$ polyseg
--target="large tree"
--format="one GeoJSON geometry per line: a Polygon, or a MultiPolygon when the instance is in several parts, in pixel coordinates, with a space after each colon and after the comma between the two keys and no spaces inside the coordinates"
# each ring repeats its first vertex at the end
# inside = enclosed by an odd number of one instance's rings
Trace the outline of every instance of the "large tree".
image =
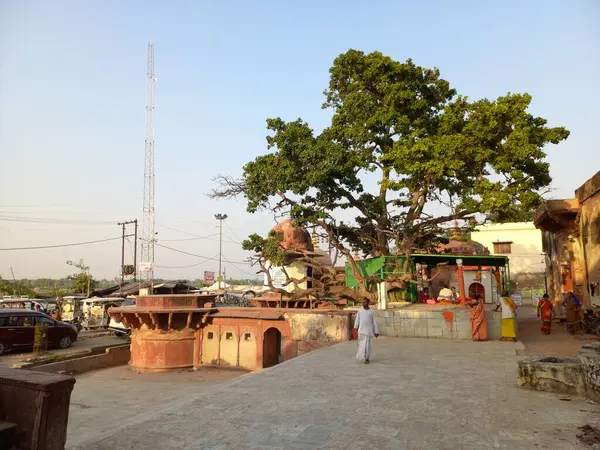
{"type": "MultiPolygon", "coordinates": [[[[508,94],[493,100],[484,99],[473,101],[459,94],[440,75],[439,70],[419,67],[410,60],[399,62],[378,52],[368,54],[351,49],[336,58],[330,70],[330,81],[323,107],[332,110],[331,124],[318,134],[302,119],[288,122],[276,117],[267,120],[269,152],[244,165],[242,177],[219,176],[213,196],[222,198],[243,195],[247,200],[247,211],[269,209],[280,214],[284,212],[301,226],[316,227],[325,232],[333,246],[351,262],[351,250],[358,250],[367,256],[388,255],[392,244],[404,255],[426,247],[441,235],[449,222],[480,215],[498,215],[510,208],[533,209],[540,201],[542,192],[551,181],[544,148],[548,143],[557,144],[570,134],[564,127],[547,127],[547,121],[527,112],[532,97],[528,94],[508,94]]],[[[254,236],[246,245],[261,250],[261,241],[254,236]]],[[[359,290],[366,296],[363,279],[359,290]]]]}

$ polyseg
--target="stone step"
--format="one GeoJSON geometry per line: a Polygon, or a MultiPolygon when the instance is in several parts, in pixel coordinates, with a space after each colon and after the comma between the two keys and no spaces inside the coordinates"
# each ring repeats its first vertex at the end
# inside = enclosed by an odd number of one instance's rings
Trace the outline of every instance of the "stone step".
{"type": "Polygon", "coordinates": [[[14,444],[14,439],[16,434],[17,426],[16,424],[2,421],[0,421],[0,449],[11,449],[14,444]]]}

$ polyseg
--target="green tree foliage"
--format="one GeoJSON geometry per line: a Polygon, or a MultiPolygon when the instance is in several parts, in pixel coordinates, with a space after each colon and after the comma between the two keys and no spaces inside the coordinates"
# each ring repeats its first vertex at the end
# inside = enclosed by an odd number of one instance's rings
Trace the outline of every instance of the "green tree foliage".
{"type": "Polygon", "coordinates": [[[506,208],[502,210],[496,211],[488,215],[488,220],[493,223],[525,222],[532,222],[534,219],[535,208],[541,204],[541,200],[530,205],[529,208],[525,208],[520,205],[510,205],[506,208]]]}
{"type": "Polygon", "coordinates": [[[529,94],[507,94],[494,100],[483,99],[472,101],[456,92],[437,70],[417,66],[410,60],[398,62],[378,52],[368,54],[351,49],[336,58],[330,70],[330,79],[323,107],[332,111],[331,124],[318,134],[302,119],[288,122],[278,118],[267,119],[269,152],[244,165],[242,178],[217,176],[218,187],[212,192],[214,197],[245,196],[249,213],[263,208],[288,214],[297,224],[324,230],[335,247],[350,261],[352,248],[370,256],[389,254],[391,244],[406,255],[426,244],[427,237],[440,237],[447,222],[481,214],[486,216],[500,213],[515,205],[525,210],[531,209],[540,202],[540,193],[551,181],[544,148],[548,143],[557,144],[568,137],[569,133],[564,127],[549,128],[545,119],[531,115],[527,110],[532,99],[529,94]],[[428,206],[441,203],[449,206],[444,214],[431,215],[428,206]],[[350,211],[353,220],[340,220],[340,210],[350,211]],[[374,176],[379,180],[376,188],[369,182],[374,176]]]}
{"type": "Polygon", "coordinates": [[[35,292],[31,287],[27,285],[26,280],[5,280],[0,277],[0,295],[20,296],[26,296],[29,298],[35,298],[35,292]]]}
{"type": "Polygon", "coordinates": [[[98,284],[98,283],[89,272],[90,267],[85,265],[84,260],[81,258],[79,262],[67,261],[67,264],[76,268],[80,271],[66,277],[70,280],[70,289],[78,293],[89,295],[98,284]]]}

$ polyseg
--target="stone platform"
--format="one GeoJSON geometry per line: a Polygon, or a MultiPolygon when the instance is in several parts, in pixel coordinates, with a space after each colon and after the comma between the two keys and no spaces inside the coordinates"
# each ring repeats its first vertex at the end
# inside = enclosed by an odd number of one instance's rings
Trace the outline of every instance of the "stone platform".
{"type": "MultiPolygon", "coordinates": [[[[374,310],[381,334],[385,336],[398,337],[417,337],[424,338],[470,340],[471,334],[470,311],[457,305],[422,305],[408,305],[402,308],[383,310],[374,310]]],[[[486,306],[487,331],[489,340],[498,340],[501,336],[501,312],[494,312],[490,306],[486,306]]]]}
{"type": "MultiPolygon", "coordinates": [[[[73,421],[85,413],[85,423],[93,424],[94,429],[79,435],[77,428],[71,430],[66,448],[93,450],[121,448],[126,449],[278,449],[453,449],[542,449],[563,450],[584,449],[577,441],[578,426],[600,424],[600,407],[576,396],[564,402],[555,394],[520,389],[516,383],[516,344],[495,341],[479,342],[452,340],[381,338],[375,342],[373,361],[370,365],[358,364],[354,359],[357,343],[352,341],[315,351],[268,369],[255,372],[209,390],[190,387],[179,395],[176,391],[146,400],[134,383],[114,398],[115,408],[124,398],[131,399],[131,409],[121,423],[102,432],[103,423],[113,419],[109,409],[103,413],[92,408],[70,411],[73,421]]],[[[105,379],[105,396],[111,396],[110,379],[105,379]]],[[[123,381],[115,379],[112,383],[120,387],[123,381]]]]}

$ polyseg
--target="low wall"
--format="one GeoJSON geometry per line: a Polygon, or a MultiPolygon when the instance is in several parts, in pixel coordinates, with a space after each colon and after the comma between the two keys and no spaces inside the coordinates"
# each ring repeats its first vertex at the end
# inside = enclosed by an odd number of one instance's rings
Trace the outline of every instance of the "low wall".
{"type": "Polygon", "coordinates": [[[600,341],[581,346],[578,358],[560,358],[549,356],[530,358],[518,362],[518,381],[520,386],[543,391],[575,395],[585,395],[600,402],[600,341]]]}
{"type": "Polygon", "coordinates": [[[308,312],[286,311],[283,315],[289,324],[293,340],[310,341],[339,342],[350,339],[353,323],[354,311],[348,311],[341,312],[336,311],[314,310],[308,312]]]}
{"type": "Polygon", "coordinates": [[[583,345],[580,350],[579,356],[583,369],[583,374],[588,392],[588,395],[598,401],[600,401],[600,342],[596,342],[583,345]]]}
{"type": "MultiPolygon", "coordinates": [[[[373,311],[377,317],[380,333],[385,336],[406,337],[412,337],[471,340],[471,325],[468,310],[460,308],[452,308],[437,310],[415,310],[413,306],[409,309],[377,310],[373,311]]],[[[486,311],[488,339],[497,341],[501,336],[501,312],[486,311]]]]}
{"type": "Polygon", "coordinates": [[[559,358],[558,357],[539,357],[529,358],[519,361],[517,365],[518,371],[518,386],[542,391],[573,395],[585,395],[586,393],[582,366],[578,358],[559,358]]]}
{"type": "Polygon", "coordinates": [[[118,346],[106,348],[105,353],[80,358],[64,360],[35,367],[35,370],[48,373],[55,373],[59,372],[70,373],[81,373],[111,367],[128,364],[130,357],[130,348],[129,344],[118,346]]]}
{"type": "Polygon", "coordinates": [[[327,311],[318,309],[307,311],[285,311],[284,316],[290,327],[291,333],[291,339],[286,342],[283,351],[285,360],[307,353],[314,350],[332,345],[336,343],[351,340],[355,311],[327,311]]]}
{"type": "Polygon", "coordinates": [[[70,376],[45,373],[35,371],[0,368],[0,421],[16,424],[16,434],[14,438],[15,447],[20,449],[37,450],[63,450],[66,442],[68,416],[71,393],[76,380],[70,376]]]}

